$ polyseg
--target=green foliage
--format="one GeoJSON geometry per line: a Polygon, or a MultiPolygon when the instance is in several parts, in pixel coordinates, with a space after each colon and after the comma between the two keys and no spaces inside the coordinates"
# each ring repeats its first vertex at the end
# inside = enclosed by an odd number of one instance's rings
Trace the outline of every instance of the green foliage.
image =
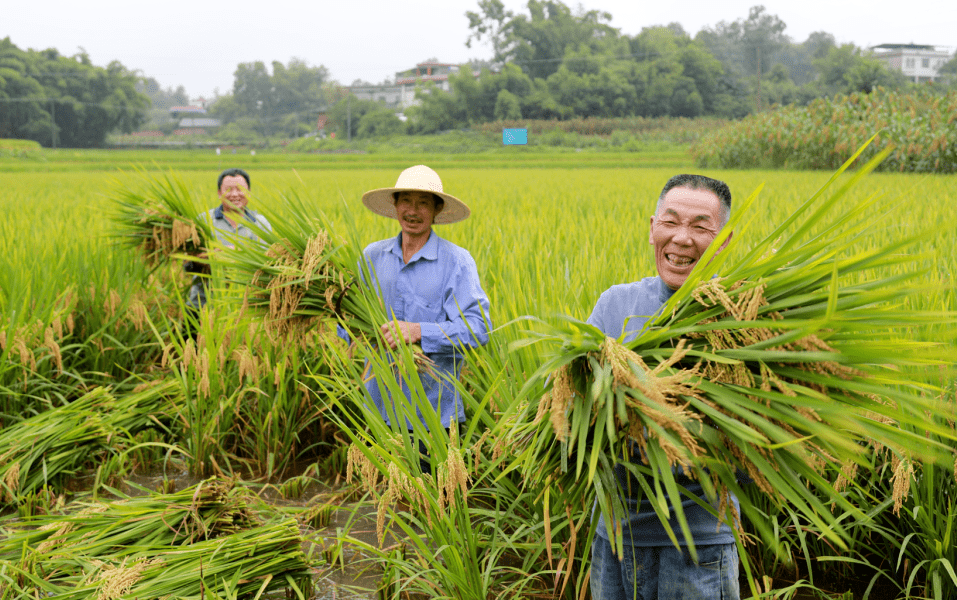
{"type": "Polygon", "coordinates": [[[367,138],[373,138],[388,137],[405,132],[405,124],[395,115],[394,111],[383,108],[377,110],[373,110],[366,113],[359,119],[356,137],[360,139],[367,138]]]}
{"type": "MultiPolygon", "coordinates": [[[[211,180],[229,158],[206,151],[136,153],[57,152],[44,162],[4,161],[0,168],[7,218],[0,227],[0,298],[7,344],[0,361],[3,401],[24,401],[4,410],[4,427],[107,383],[118,401],[129,394],[128,373],[147,373],[174,385],[176,457],[205,462],[207,467],[280,476],[296,457],[312,459],[334,446],[338,461],[350,432],[378,466],[418,477],[417,450],[381,422],[366,426],[363,390],[355,382],[365,374],[327,336],[305,337],[309,349],[263,336],[250,310],[241,319],[242,289],[220,284],[194,356],[207,355],[209,396],[197,360],[185,365],[186,346],[177,336],[178,300],[188,281],[160,270],[152,275],[129,249],[102,243],[109,232],[105,216],[112,203],[101,191],[109,188],[116,162],[152,162],[177,171],[208,208],[216,201],[211,180]],[[56,370],[53,350],[43,344],[58,315],[62,324],[64,372],[56,370]],[[12,343],[17,330],[34,334],[26,343],[38,365],[22,360],[12,343]],[[138,301],[149,310],[141,332],[132,323],[138,301]],[[326,391],[336,376],[348,390],[335,396],[326,391]],[[259,382],[241,362],[252,354],[259,382]],[[70,314],[77,333],[67,335],[70,314]]],[[[336,234],[354,233],[362,243],[395,234],[395,222],[371,214],[358,201],[364,191],[390,184],[397,171],[419,161],[438,168],[447,190],[468,202],[474,213],[466,223],[442,229],[441,234],[472,252],[491,305],[493,323],[503,324],[522,316],[561,313],[584,319],[602,289],[655,272],[647,243],[647,221],[662,183],[679,168],[689,168],[682,155],[571,152],[502,147],[500,123],[484,134],[476,131],[390,141],[389,152],[374,156],[350,154],[243,154],[231,157],[257,169],[253,208],[296,213],[306,222],[321,211],[329,217],[336,234]],[[296,189],[305,206],[299,210],[268,189],[296,189]]],[[[521,389],[544,359],[536,347],[511,348],[531,320],[496,328],[487,347],[468,356],[460,387],[469,419],[456,448],[442,430],[422,438],[443,461],[458,451],[469,471],[468,501],[432,521],[412,503],[398,501],[385,509],[387,537],[383,547],[365,537],[357,557],[345,536],[362,536],[369,504],[348,505],[336,513],[343,541],[326,555],[333,561],[388,568],[391,583],[435,597],[439,586],[469,597],[481,595],[577,598],[587,576],[592,504],[566,503],[569,494],[546,476],[523,480],[507,444],[494,445],[515,423],[503,415],[513,404],[538,403],[543,382],[521,389]],[[341,522],[353,505],[357,517],[341,522]]],[[[785,597],[799,587],[846,591],[851,580],[858,599],[873,577],[872,597],[903,598],[911,575],[910,595],[932,595],[936,576],[944,598],[952,590],[946,561],[954,562],[947,498],[955,497],[952,463],[945,461],[931,469],[917,463],[900,515],[893,514],[893,460],[884,454],[885,465],[864,468],[840,494],[856,508],[846,511],[822,496],[823,512],[834,514],[850,539],[846,552],[828,542],[829,531],[759,499],[760,522],[780,533],[778,548],[751,545],[774,584],[766,587],[785,597]],[[792,552],[790,564],[780,555],[783,546],[792,552]]],[[[955,233],[952,176],[886,173],[864,177],[833,203],[834,214],[852,214],[878,193],[902,208],[862,234],[858,246],[830,258],[844,266],[860,250],[886,248],[904,238],[919,237],[910,254],[875,271],[881,280],[925,271],[920,294],[894,298],[895,310],[924,314],[952,309],[955,233]],[[918,237],[928,223],[941,226],[918,237]]],[[[828,173],[722,171],[737,198],[765,183],[762,193],[743,216],[749,231],[736,228],[726,265],[742,260],[756,240],[766,239],[828,179],[828,173]]],[[[513,122],[529,128],[534,140],[553,130],[577,144],[585,137],[608,145],[696,136],[717,120],[634,119],[513,122]]],[[[915,356],[912,343],[922,339],[952,356],[955,342],[948,324],[913,331],[894,318],[892,339],[906,339],[872,361],[875,367],[915,356]]],[[[937,444],[953,436],[940,431],[952,426],[943,410],[933,424],[922,414],[910,434],[937,444]]],[[[930,375],[948,409],[953,411],[953,368],[930,375]]],[[[113,532],[140,530],[159,537],[172,532],[151,522],[126,519],[113,532]]],[[[54,506],[42,489],[21,504],[22,515],[54,506]]],[[[17,591],[25,585],[10,565],[0,572],[0,584],[17,591]]],[[[102,478],[134,469],[132,461],[103,463],[102,478]]],[[[439,484],[421,477],[427,505],[437,507],[439,484]]],[[[888,323],[839,321],[840,330],[886,328],[888,323]]],[[[138,190],[143,176],[123,173],[116,176],[124,186],[138,190]]],[[[26,535],[52,535],[32,521],[20,530],[26,535]]],[[[128,459],[146,462],[147,449],[128,448],[128,459]]],[[[847,249],[842,229],[824,241],[847,249]]],[[[205,598],[214,597],[211,570],[206,570],[205,598]]],[[[383,381],[394,365],[373,363],[383,381]]],[[[41,566],[45,557],[31,553],[19,557],[41,566]]],[[[385,482],[370,497],[379,501],[389,490],[385,482]]],[[[203,578],[185,569],[178,572],[194,583],[203,578]]],[[[796,273],[821,271],[815,265],[803,265],[796,273]]],[[[765,252],[768,262],[789,254],[765,252]]],[[[171,440],[141,437],[135,443],[171,440]]],[[[891,376],[914,374],[905,368],[891,376]]]]}
{"type": "Polygon", "coordinates": [[[473,39],[480,39],[495,29],[501,39],[492,43],[507,49],[508,61],[497,74],[484,69],[477,79],[466,69],[450,78],[451,94],[433,89],[417,94],[422,106],[409,110],[413,133],[426,133],[509,118],[557,119],[641,116],[673,116],[694,117],[706,114],[732,114],[733,98],[721,81],[723,67],[705,48],[682,31],[667,27],[650,27],[631,39],[602,23],[607,15],[593,11],[574,15],[562,2],[529,3],[530,16],[512,14],[494,2],[480,3],[486,14],[484,19],[473,13],[473,39]]]}
{"type": "Polygon", "coordinates": [[[308,131],[314,128],[315,116],[327,109],[335,95],[328,85],[328,71],[321,65],[313,67],[301,59],[292,58],[287,65],[275,60],[271,64],[272,73],[263,61],[258,61],[239,64],[234,74],[233,93],[218,98],[210,108],[210,114],[222,120],[225,126],[218,136],[228,142],[243,142],[260,137],[268,137],[278,135],[294,135],[299,131],[308,131]]]}
{"type": "Polygon", "coordinates": [[[375,137],[380,126],[383,132],[379,135],[390,135],[397,132],[400,128],[393,123],[399,119],[380,103],[372,100],[362,100],[350,95],[334,104],[328,112],[327,130],[335,131],[338,138],[345,140],[349,138],[356,139],[360,137],[375,137]],[[369,113],[375,113],[366,120],[364,134],[360,136],[361,121],[369,113]],[[389,119],[386,113],[392,114],[394,119],[389,119]]]}
{"type": "Polygon", "coordinates": [[[517,96],[506,89],[502,89],[496,98],[494,114],[496,120],[500,120],[521,119],[522,115],[520,104],[517,96]]]}
{"type": "Polygon", "coordinates": [[[820,74],[819,88],[824,95],[845,94],[856,92],[870,93],[880,87],[888,89],[904,88],[908,82],[902,73],[889,70],[883,62],[865,55],[861,49],[851,44],[846,44],[831,48],[825,56],[814,61],[820,74]]]}
{"type": "Polygon", "coordinates": [[[7,597],[52,596],[77,600],[88,598],[218,598],[258,597],[272,590],[286,590],[287,596],[305,600],[313,591],[297,521],[259,510],[259,504],[249,489],[234,487],[233,482],[212,479],[174,494],[154,494],[107,503],[97,502],[78,507],[73,514],[51,514],[7,524],[4,539],[0,541],[0,585],[7,597]]]}
{"type": "Polygon", "coordinates": [[[36,140],[45,146],[78,147],[93,147],[102,145],[108,133],[115,130],[130,132],[143,123],[150,102],[148,97],[137,91],[138,77],[116,60],[105,67],[95,67],[84,52],[71,57],[61,56],[54,48],[41,51],[19,49],[8,37],[0,41],[0,137],[36,140]]]}
{"type": "Polygon", "coordinates": [[[691,149],[698,165],[725,168],[761,168],[832,169],[841,164],[858,147],[876,132],[878,137],[865,153],[868,158],[886,147],[894,150],[880,166],[880,170],[950,173],[957,171],[957,146],[953,141],[957,135],[957,91],[939,95],[923,89],[907,93],[879,90],[869,94],[862,93],[818,99],[806,107],[790,106],[751,116],[703,138],[691,149]]]}
{"type": "MultiPolygon", "coordinates": [[[[4,458],[0,470],[0,504],[14,504],[47,486],[59,493],[68,477],[77,477],[85,469],[102,469],[109,459],[135,445],[134,436],[149,428],[167,428],[154,415],[167,414],[173,400],[174,387],[167,381],[142,391],[115,398],[102,388],[96,389],[67,405],[51,408],[19,423],[4,428],[0,434],[0,450],[4,458]]],[[[107,479],[111,473],[102,473],[107,479]]]]}

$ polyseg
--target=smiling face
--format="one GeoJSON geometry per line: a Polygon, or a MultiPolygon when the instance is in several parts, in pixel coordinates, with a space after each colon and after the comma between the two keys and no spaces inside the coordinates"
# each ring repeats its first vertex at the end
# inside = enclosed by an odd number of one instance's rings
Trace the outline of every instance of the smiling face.
{"type": "Polygon", "coordinates": [[[676,290],[682,285],[722,228],[720,199],[710,190],[678,187],[667,191],[656,216],[651,217],[650,243],[654,246],[656,265],[660,278],[672,289],[676,290]]]}
{"type": "Polygon", "coordinates": [[[403,234],[409,237],[418,237],[430,232],[435,217],[438,212],[433,194],[426,192],[410,191],[404,191],[396,193],[395,204],[396,216],[400,224],[403,234]]]}
{"type": "Polygon", "coordinates": [[[249,189],[247,184],[245,178],[239,175],[225,176],[220,184],[219,197],[225,211],[239,212],[243,212],[248,202],[248,197],[249,189]]]}

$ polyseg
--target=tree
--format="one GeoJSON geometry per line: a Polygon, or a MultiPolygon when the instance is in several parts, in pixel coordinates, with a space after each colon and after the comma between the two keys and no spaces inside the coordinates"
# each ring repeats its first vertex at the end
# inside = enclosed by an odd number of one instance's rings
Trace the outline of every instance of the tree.
{"type": "MultiPolygon", "coordinates": [[[[337,137],[342,139],[359,138],[360,122],[365,115],[383,109],[381,104],[372,100],[361,100],[351,95],[338,101],[328,112],[328,119],[337,133],[337,137]]],[[[371,120],[367,125],[367,131],[372,132],[374,128],[371,120]]]]}
{"type": "Polygon", "coordinates": [[[272,87],[276,95],[276,110],[279,114],[286,115],[292,113],[314,110],[325,102],[323,85],[328,78],[328,70],[322,65],[312,67],[303,59],[292,58],[286,66],[277,61],[272,62],[273,72],[271,79],[272,87]]]}
{"type": "Polygon", "coordinates": [[[818,31],[810,34],[807,39],[802,45],[807,51],[813,59],[822,59],[827,56],[831,49],[835,48],[837,45],[835,37],[831,34],[823,31],[818,31]]]}
{"type": "Polygon", "coordinates": [[[584,46],[599,54],[607,43],[618,39],[618,30],[607,24],[611,19],[610,13],[595,10],[574,12],[559,0],[529,0],[527,4],[528,14],[516,14],[505,10],[500,0],[479,0],[480,13],[467,12],[472,32],[466,42],[468,47],[473,41],[488,38],[495,53],[495,63],[512,62],[519,65],[531,78],[545,78],[557,71],[568,49],[577,49],[584,46]]]}
{"type": "Polygon", "coordinates": [[[415,134],[426,134],[468,126],[468,117],[465,101],[442,90],[436,89],[431,82],[416,91],[416,98],[420,104],[410,107],[406,112],[409,118],[409,132],[415,134]]]}
{"type": "MultiPolygon", "coordinates": [[[[304,127],[310,127],[315,114],[325,111],[328,106],[339,100],[342,96],[328,80],[328,71],[323,65],[312,66],[302,59],[293,58],[286,64],[276,61],[271,62],[272,74],[262,61],[239,64],[234,74],[233,94],[218,98],[210,108],[210,112],[223,120],[226,125],[243,118],[256,120],[259,124],[255,129],[265,136],[281,133],[294,136],[304,127]]],[[[240,130],[248,132],[250,128],[245,126],[240,130]]]]}
{"type": "Polygon", "coordinates": [[[136,89],[150,98],[152,108],[167,111],[174,106],[184,106],[189,104],[189,97],[183,85],[180,85],[175,89],[170,86],[164,89],[156,79],[152,77],[147,77],[137,83],[136,89]]]}
{"type": "Polygon", "coordinates": [[[494,118],[497,120],[517,120],[522,118],[521,106],[518,97],[513,94],[506,89],[502,89],[497,96],[494,111],[494,118]]]}
{"type": "Polygon", "coordinates": [[[387,137],[404,132],[405,124],[397,117],[393,111],[383,107],[369,111],[360,118],[356,134],[359,138],[382,137],[387,137]]]}
{"type": "Polygon", "coordinates": [[[774,54],[791,42],[784,32],[787,26],[778,16],[767,14],[764,5],[758,5],[751,8],[747,19],[740,19],[732,23],[720,22],[713,28],[706,28],[699,33],[699,38],[725,66],[726,70],[739,76],[753,78],[753,88],[756,100],[756,107],[759,111],[763,105],[761,89],[763,75],[771,69],[774,54]]]}
{"type": "Polygon", "coordinates": [[[774,52],[791,41],[784,33],[786,25],[778,16],[766,14],[764,5],[760,5],[750,8],[747,20],[736,22],[732,29],[736,32],[738,39],[744,50],[745,63],[750,67],[747,71],[755,73],[759,81],[762,75],[770,70],[770,59],[774,52]]]}
{"type": "Polygon", "coordinates": [[[506,26],[515,15],[510,11],[506,11],[501,0],[479,0],[479,6],[480,12],[466,11],[466,15],[469,20],[469,28],[471,32],[465,43],[466,47],[471,48],[474,41],[481,41],[486,38],[492,46],[493,56],[492,62],[499,63],[506,61],[506,54],[511,41],[506,30],[506,26]]]}
{"type": "Polygon", "coordinates": [[[892,89],[906,85],[906,80],[901,73],[889,71],[883,63],[864,54],[862,50],[853,44],[845,44],[838,47],[831,48],[825,57],[814,61],[821,75],[819,82],[820,94],[833,95],[838,93],[869,92],[879,86],[892,89]]]}
{"type": "Polygon", "coordinates": [[[943,65],[941,67],[938,72],[943,83],[953,85],[957,84],[957,53],[956,55],[943,65]]]}
{"type": "Polygon", "coordinates": [[[233,97],[236,103],[241,109],[243,115],[265,119],[274,115],[274,109],[279,102],[269,73],[262,60],[250,63],[240,63],[234,73],[233,97]]]}
{"type": "Polygon", "coordinates": [[[638,35],[629,39],[630,52],[636,61],[635,74],[631,82],[638,93],[638,106],[635,113],[644,116],[682,116],[691,117],[714,111],[716,106],[720,105],[722,95],[726,93],[721,87],[720,82],[723,72],[721,64],[700,42],[692,40],[680,27],[672,26],[645,27],[638,35]]]}
{"type": "Polygon", "coordinates": [[[139,77],[116,60],[103,67],[96,67],[84,51],[70,57],[61,56],[55,49],[21,51],[8,38],[0,41],[0,124],[0,136],[35,140],[43,144],[73,147],[92,147],[102,145],[108,133],[115,130],[130,132],[142,123],[150,103],[149,98],[136,90],[139,77]]]}
{"type": "Polygon", "coordinates": [[[51,118],[44,101],[45,91],[40,83],[28,72],[35,63],[36,57],[31,57],[17,48],[8,37],[0,41],[0,138],[23,139],[31,139],[49,145],[52,141],[51,118]]]}

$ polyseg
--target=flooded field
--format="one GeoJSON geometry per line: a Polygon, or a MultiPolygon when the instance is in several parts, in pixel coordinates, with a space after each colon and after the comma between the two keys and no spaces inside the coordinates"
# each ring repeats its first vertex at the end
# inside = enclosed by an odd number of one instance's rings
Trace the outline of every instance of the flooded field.
{"type": "MultiPolygon", "coordinates": [[[[343,253],[395,234],[395,224],[361,208],[361,192],[393,183],[396,172],[378,167],[292,172],[262,169],[253,201],[284,236],[259,255],[235,253],[212,269],[213,300],[194,331],[187,329],[185,253],[162,244],[192,239],[191,216],[159,217],[129,198],[167,184],[207,210],[215,200],[209,172],[163,173],[1,172],[0,269],[0,545],[0,585],[10,597],[90,598],[109,587],[116,600],[148,597],[229,598],[514,598],[578,600],[587,597],[594,506],[615,485],[610,471],[620,452],[608,441],[634,423],[661,428],[657,469],[641,465],[651,493],[665,506],[672,459],[704,474],[725,473],[714,485],[738,485],[727,463],[728,447],[743,449],[733,460],[762,484],[740,489],[745,582],[754,594],[835,597],[870,586],[888,598],[919,597],[952,583],[947,566],[957,561],[950,534],[957,483],[953,476],[955,256],[954,176],[844,175],[815,203],[806,204],[831,177],[827,173],[724,171],[743,213],[721,262],[722,272],[741,274],[728,288],[687,294],[637,346],[614,345],[575,321],[587,317],[604,289],[654,273],[647,214],[670,170],[612,165],[575,168],[566,156],[558,167],[472,169],[451,165],[442,180],[469,202],[474,214],[466,224],[441,228],[440,235],[470,251],[492,308],[488,344],[465,353],[463,374],[454,382],[468,416],[461,428],[410,432],[384,423],[360,384],[372,375],[388,386],[418,374],[415,349],[403,346],[390,355],[369,344],[348,346],[334,334],[342,299],[359,286],[329,277],[317,292],[305,251],[322,227],[341,238],[343,253]],[[662,401],[675,411],[658,423],[634,408],[645,393],[628,374],[685,382],[662,401]],[[273,316],[272,289],[294,289],[276,300],[289,314],[273,316]],[[768,336],[786,330],[787,361],[768,336]],[[696,437],[703,418],[725,438],[696,437]],[[566,389],[553,393],[562,368],[574,364],[566,389]],[[881,417],[869,420],[849,408],[849,398],[881,417]],[[144,255],[145,237],[168,254],[144,255]],[[431,457],[431,473],[421,467],[421,444],[431,457]]],[[[414,421],[429,401],[413,389],[392,422],[414,421]]]]}

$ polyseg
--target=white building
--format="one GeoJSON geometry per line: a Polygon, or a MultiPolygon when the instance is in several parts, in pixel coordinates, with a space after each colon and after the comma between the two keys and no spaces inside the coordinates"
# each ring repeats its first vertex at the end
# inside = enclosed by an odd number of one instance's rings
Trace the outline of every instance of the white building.
{"type": "Polygon", "coordinates": [[[951,59],[951,55],[945,51],[937,50],[934,46],[928,45],[902,44],[883,44],[872,48],[874,58],[884,61],[889,69],[902,72],[907,78],[916,83],[930,82],[938,80],[940,68],[951,59]]]}

